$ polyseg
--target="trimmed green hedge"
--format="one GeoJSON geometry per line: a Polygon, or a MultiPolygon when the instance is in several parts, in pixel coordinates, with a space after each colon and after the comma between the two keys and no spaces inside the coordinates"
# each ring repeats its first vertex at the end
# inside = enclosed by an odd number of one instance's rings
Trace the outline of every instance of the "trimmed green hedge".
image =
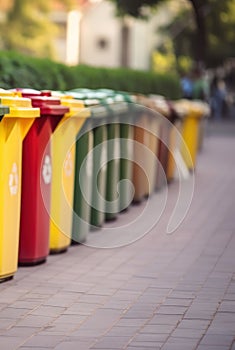
{"type": "Polygon", "coordinates": [[[100,88],[108,88],[118,90],[147,94],[160,94],[172,99],[180,97],[180,89],[179,78],[174,74],[164,74],[120,68],[116,69],[102,68],[93,67],[82,65],[71,67],[58,63],[52,61],[48,59],[39,59],[21,55],[17,53],[1,51],[0,54],[0,87],[6,89],[18,87],[28,87],[36,89],[68,90],[76,88],[89,88],[93,89],[100,88]]]}

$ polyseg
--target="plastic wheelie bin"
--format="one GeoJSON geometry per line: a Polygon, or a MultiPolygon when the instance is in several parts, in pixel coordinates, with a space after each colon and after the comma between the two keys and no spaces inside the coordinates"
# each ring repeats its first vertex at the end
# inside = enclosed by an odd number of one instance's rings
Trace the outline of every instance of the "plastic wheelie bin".
{"type": "Polygon", "coordinates": [[[133,121],[134,107],[130,102],[127,108],[127,112],[122,114],[120,118],[120,143],[121,141],[120,148],[120,182],[119,193],[120,197],[119,206],[120,211],[123,211],[127,209],[131,203],[133,198],[132,188],[133,165],[134,151],[133,145],[134,131],[133,121]]]}
{"type": "MultiPolygon", "coordinates": [[[[163,117],[160,122],[159,139],[159,144],[157,156],[158,157],[159,165],[157,168],[156,180],[155,189],[158,190],[167,184],[167,174],[171,173],[170,169],[168,169],[169,159],[170,156],[169,149],[171,133],[172,128],[171,123],[173,123],[173,116],[171,113],[170,108],[166,100],[161,96],[153,97],[155,105],[155,110],[160,113],[163,117]]],[[[173,168],[173,166],[170,167],[173,168]]]]}
{"type": "Polygon", "coordinates": [[[182,144],[181,150],[182,156],[189,170],[194,170],[196,165],[196,160],[198,148],[199,130],[200,121],[204,116],[204,112],[202,107],[197,102],[185,100],[182,100],[177,102],[178,107],[182,106],[181,107],[186,110],[186,114],[183,120],[182,127],[182,136],[185,143],[186,144],[182,144]]]}
{"type": "Polygon", "coordinates": [[[155,181],[157,169],[157,161],[156,156],[158,148],[158,140],[157,136],[159,132],[160,123],[157,116],[153,109],[154,109],[154,104],[150,99],[143,96],[137,96],[137,101],[138,105],[137,116],[136,122],[134,130],[134,138],[135,142],[134,149],[134,158],[133,181],[135,189],[134,201],[137,202],[152,194],[155,188],[155,181]]]}
{"type": "Polygon", "coordinates": [[[66,251],[71,243],[72,235],[73,213],[74,188],[75,166],[75,150],[76,136],[78,132],[82,127],[87,119],[90,115],[84,108],[83,104],[75,100],[70,100],[66,98],[61,102],[65,105],[70,106],[70,112],[65,114],[64,118],[60,122],[56,128],[52,136],[52,186],[50,232],[50,253],[58,253],[66,251]]]}
{"type": "Polygon", "coordinates": [[[110,89],[99,89],[98,92],[102,93],[107,95],[107,97],[111,97],[117,107],[119,102],[120,104],[118,113],[119,115],[120,141],[120,160],[119,165],[120,169],[119,184],[118,190],[119,194],[119,211],[125,211],[131,203],[133,198],[133,187],[132,183],[133,165],[133,142],[134,128],[133,124],[134,122],[133,118],[134,112],[134,100],[132,96],[126,92],[112,90],[110,89]],[[124,101],[127,104],[123,104],[124,101]]]}
{"type": "MultiPolygon", "coordinates": [[[[28,99],[12,98],[1,99],[10,106],[10,112],[1,116],[0,127],[0,164],[1,168],[0,175],[0,189],[1,193],[0,216],[0,281],[13,277],[17,269],[18,261],[19,236],[20,214],[21,190],[22,162],[22,143],[35,118],[39,117],[40,113],[39,109],[31,107],[31,101],[28,99]]],[[[8,112],[3,109],[1,114],[8,112]]]]}
{"type": "Polygon", "coordinates": [[[106,107],[99,105],[91,107],[92,116],[93,130],[93,140],[94,144],[93,153],[93,165],[92,188],[91,211],[91,219],[90,217],[91,228],[101,227],[105,220],[105,200],[106,192],[107,170],[107,125],[108,111],[106,107]]]}
{"type": "Polygon", "coordinates": [[[141,202],[144,198],[146,193],[145,190],[147,189],[142,185],[148,182],[147,176],[145,171],[146,165],[146,148],[143,146],[147,143],[148,145],[148,135],[146,131],[148,127],[148,117],[146,113],[145,108],[139,104],[135,108],[135,113],[134,124],[135,122],[134,131],[134,147],[133,156],[134,160],[133,165],[133,178],[132,180],[135,191],[133,201],[137,203],[137,202],[141,202]]]}
{"type": "Polygon", "coordinates": [[[52,168],[51,139],[52,132],[68,110],[69,109],[60,105],[60,100],[56,98],[46,97],[34,97],[31,95],[33,106],[40,106],[40,117],[35,120],[26,137],[23,144],[23,167],[24,171],[22,179],[22,190],[21,209],[20,232],[19,259],[19,265],[32,265],[44,262],[49,254],[49,237],[51,190],[52,168]]]}
{"type": "Polygon", "coordinates": [[[119,122],[120,104],[111,102],[111,103],[105,105],[108,111],[108,117],[112,122],[107,124],[107,155],[108,159],[107,166],[106,196],[105,195],[106,200],[105,217],[106,220],[111,220],[116,219],[117,215],[119,211],[119,201],[118,186],[120,175],[120,139],[120,131],[119,122]]]}
{"type": "Polygon", "coordinates": [[[171,123],[173,123],[172,127],[170,128],[169,141],[169,146],[168,159],[166,175],[167,177],[167,182],[169,183],[173,181],[175,176],[176,169],[175,156],[175,152],[181,149],[181,140],[182,118],[182,113],[178,113],[173,104],[169,101],[167,101],[169,107],[170,113],[171,123]]]}
{"type": "MultiPolygon", "coordinates": [[[[73,206],[74,211],[73,216],[72,239],[72,243],[76,244],[85,242],[90,228],[90,213],[92,186],[93,162],[92,154],[93,142],[93,133],[91,127],[92,124],[90,119],[87,120],[81,130],[77,135],[76,148],[75,175],[74,193],[73,206]]],[[[90,111],[87,107],[87,109],[83,111],[86,117],[90,117],[90,111]]]]}

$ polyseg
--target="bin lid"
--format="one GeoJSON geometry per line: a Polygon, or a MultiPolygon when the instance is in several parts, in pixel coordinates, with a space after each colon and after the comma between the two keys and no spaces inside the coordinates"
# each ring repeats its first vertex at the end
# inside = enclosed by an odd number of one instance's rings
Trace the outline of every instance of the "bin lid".
{"type": "Polygon", "coordinates": [[[2,116],[9,113],[10,110],[8,106],[2,105],[0,105],[0,116],[2,116]]]}
{"type": "Polygon", "coordinates": [[[67,91],[64,93],[76,99],[83,100],[85,100],[87,97],[85,93],[75,91],[71,90],[72,91],[67,91]]]}
{"type": "Polygon", "coordinates": [[[126,102],[114,102],[108,105],[108,106],[112,111],[114,115],[126,113],[128,110],[128,103],[126,102]]]}
{"type": "Polygon", "coordinates": [[[54,116],[62,116],[69,112],[69,108],[65,106],[61,105],[55,105],[43,104],[45,105],[41,105],[40,108],[41,115],[54,116]]]}
{"type": "Polygon", "coordinates": [[[40,96],[31,96],[32,106],[41,108],[42,106],[49,105],[61,105],[60,98],[56,97],[40,96]]]}
{"type": "Polygon", "coordinates": [[[99,105],[100,101],[97,99],[84,99],[84,103],[86,107],[96,106],[99,105]]]}
{"type": "Polygon", "coordinates": [[[20,107],[14,106],[12,107],[10,107],[10,109],[9,113],[4,116],[10,118],[12,118],[33,118],[40,117],[40,109],[38,108],[29,107],[31,108],[24,107],[20,107]]]}
{"type": "Polygon", "coordinates": [[[68,97],[63,98],[62,96],[61,100],[61,104],[68,107],[73,108],[84,108],[84,102],[82,100],[78,100],[71,98],[66,98],[68,97]]]}
{"type": "Polygon", "coordinates": [[[15,95],[14,91],[9,90],[5,90],[1,88],[0,89],[0,95],[3,96],[15,96],[15,95]]]}
{"type": "Polygon", "coordinates": [[[91,113],[90,114],[90,109],[85,107],[84,102],[82,101],[69,98],[65,97],[67,98],[61,98],[61,104],[64,106],[68,107],[70,112],[69,112],[67,116],[74,117],[86,118],[90,117],[91,113]]]}
{"type": "Polygon", "coordinates": [[[28,108],[32,107],[31,100],[28,98],[19,97],[15,96],[5,96],[7,97],[1,96],[1,92],[0,94],[0,100],[3,105],[12,106],[24,107],[28,107],[28,108]]]}
{"type": "Polygon", "coordinates": [[[56,97],[63,97],[68,94],[65,93],[65,92],[57,90],[51,90],[50,93],[51,91],[51,96],[56,97]]]}
{"type": "Polygon", "coordinates": [[[108,112],[107,108],[105,106],[101,105],[96,105],[91,108],[91,116],[95,118],[102,118],[107,117],[109,113],[108,112]]]}
{"type": "Polygon", "coordinates": [[[183,99],[180,100],[175,102],[174,103],[174,108],[178,110],[181,110],[184,117],[188,117],[189,116],[193,118],[202,118],[210,113],[210,109],[208,105],[208,104],[202,102],[194,101],[183,99]]]}

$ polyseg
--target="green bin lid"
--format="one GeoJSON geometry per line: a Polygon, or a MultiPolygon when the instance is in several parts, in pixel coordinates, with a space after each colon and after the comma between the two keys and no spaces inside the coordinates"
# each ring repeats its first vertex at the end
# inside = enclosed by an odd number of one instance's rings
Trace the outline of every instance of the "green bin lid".
{"type": "Polygon", "coordinates": [[[96,105],[91,108],[91,116],[94,118],[103,118],[107,117],[109,113],[108,114],[108,109],[103,105],[96,105]]]}

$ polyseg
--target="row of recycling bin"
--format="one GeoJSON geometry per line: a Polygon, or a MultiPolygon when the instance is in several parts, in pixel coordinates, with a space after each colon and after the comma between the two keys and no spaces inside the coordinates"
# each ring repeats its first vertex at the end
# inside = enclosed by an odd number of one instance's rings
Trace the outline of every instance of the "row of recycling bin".
{"type": "Polygon", "coordinates": [[[84,242],[90,230],[101,227],[105,221],[115,219],[120,212],[128,208],[132,202],[140,202],[174,178],[176,172],[175,151],[179,151],[188,169],[193,170],[195,166],[197,153],[202,144],[205,118],[208,114],[208,108],[206,104],[181,100],[173,102],[166,101],[163,97],[154,95],[148,97],[103,89],[94,91],[85,89],[79,89],[66,92],[40,91],[26,89],[0,90],[0,191],[1,195],[0,210],[0,282],[13,277],[19,265],[32,265],[44,262],[49,253],[59,253],[67,250],[70,245],[84,242]]]}

